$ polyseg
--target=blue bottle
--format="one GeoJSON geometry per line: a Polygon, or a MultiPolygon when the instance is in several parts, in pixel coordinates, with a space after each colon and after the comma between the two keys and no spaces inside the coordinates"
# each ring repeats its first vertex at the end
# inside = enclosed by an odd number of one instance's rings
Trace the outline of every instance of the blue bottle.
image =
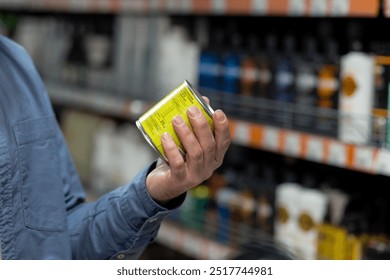
{"type": "Polygon", "coordinates": [[[295,81],[294,70],[295,46],[295,39],[291,36],[285,36],[283,43],[283,52],[276,61],[275,68],[275,78],[274,83],[273,98],[276,102],[274,108],[276,109],[274,112],[274,118],[276,122],[276,125],[284,127],[292,127],[293,121],[293,113],[294,91],[294,85],[295,81]]]}
{"type": "Polygon", "coordinates": [[[199,63],[199,88],[204,91],[210,91],[212,95],[214,91],[217,92],[221,90],[222,66],[222,50],[224,35],[222,31],[217,29],[212,31],[210,35],[209,44],[201,51],[199,63]]]}
{"type": "Polygon", "coordinates": [[[230,33],[229,42],[229,47],[223,56],[223,66],[221,90],[223,97],[224,110],[229,114],[240,115],[240,106],[238,96],[240,89],[240,77],[241,55],[241,37],[238,32],[234,32],[230,33]]]}

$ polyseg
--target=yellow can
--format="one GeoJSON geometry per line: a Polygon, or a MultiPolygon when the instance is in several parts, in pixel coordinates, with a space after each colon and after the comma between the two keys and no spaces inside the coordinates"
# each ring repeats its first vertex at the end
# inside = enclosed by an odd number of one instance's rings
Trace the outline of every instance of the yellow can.
{"type": "Polygon", "coordinates": [[[154,106],[142,115],[136,122],[138,128],[146,140],[158,154],[162,159],[167,160],[162,144],[161,137],[163,133],[167,132],[171,135],[179,150],[183,155],[186,153],[184,148],[175,132],[172,122],[173,118],[180,115],[189,126],[191,128],[186,112],[189,107],[194,106],[198,107],[206,118],[212,130],[214,131],[214,126],[212,118],[214,111],[204,100],[200,94],[196,91],[188,81],[185,81],[166,96],[154,106]]]}

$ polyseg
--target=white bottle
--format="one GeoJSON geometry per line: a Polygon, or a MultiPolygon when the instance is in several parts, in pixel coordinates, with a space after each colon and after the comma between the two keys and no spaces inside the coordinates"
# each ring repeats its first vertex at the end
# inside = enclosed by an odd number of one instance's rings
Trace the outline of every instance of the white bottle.
{"type": "Polygon", "coordinates": [[[275,204],[277,216],[275,220],[275,235],[276,241],[283,245],[287,247],[287,249],[293,253],[297,253],[297,248],[298,218],[298,214],[299,214],[297,205],[301,202],[298,202],[302,192],[302,186],[296,183],[285,182],[281,184],[276,187],[276,191],[275,204]]]}
{"type": "Polygon", "coordinates": [[[351,52],[341,57],[341,70],[340,77],[342,85],[339,100],[339,139],[345,142],[357,144],[367,144],[371,137],[372,125],[371,116],[373,103],[374,89],[374,56],[361,52],[351,52]]]}
{"type": "Polygon", "coordinates": [[[298,213],[297,218],[298,225],[296,235],[297,248],[300,255],[305,259],[312,260],[317,259],[318,233],[318,226],[323,223],[325,215],[327,210],[328,198],[326,194],[320,190],[308,188],[302,188],[296,207],[298,213]]]}

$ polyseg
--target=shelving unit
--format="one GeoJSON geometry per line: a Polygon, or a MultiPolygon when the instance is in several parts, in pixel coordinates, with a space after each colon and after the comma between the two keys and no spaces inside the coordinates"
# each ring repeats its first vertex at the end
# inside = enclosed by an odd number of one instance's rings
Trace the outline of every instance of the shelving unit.
{"type": "MultiPolygon", "coordinates": [[[[308,160],[329,165],[375,174],[390,176],[390,151],[388,150],[369,146],[344,143],[333,138],[271,126],[241,120],[233,118],[229,120],[232,139],[234,143],[253,148],[266,150],[280,154],[308,160]]],[[[120,100],[112,97],[107,93],[59,84],[51,82],[46,83],[50,97],[54,104],[65,106],[84,108],[95,113],[106,114],[113,117],[117,117],[134,121],[153,104],[140,100],[120,100]]]]}
{"type": "Polygon", "coordinates": [[[370,1],[362,0],[256,0],[149,0],[81,0],[77,1],[73,0],[4,0],[0,2],[0,7],[5,8],[38,11],[48,11],[102,13],[126,13],[130,12],[143,13],[152,13],[161,12],[165,13],[202,14],[235,14],[255,16],[260,15],[301,16],[349,16],[374,17],[379,13],[380,0],[374,0],[370,1]]]}
{"type": "Polygon", "coordinates": [[[186,228],[170,221],[164,221],[157,236],[157,241],[167,247],[187,255],[191,256],[196,259],[208,259],[215,260],[232,259],[237,255],[239,251],[238,249],[212,240],[195,231],[186,228]]]}
{"type": "Polygon", "coordinates": [[[259,149],[267,150],[285,155],[348,169],[375,174],[390,176],[390,152],[389,150],[368,146],[344,143],[335,139],[281,128],[243,121],[233,119],[230,122],[233,141],[238,144],[259,149]]]}

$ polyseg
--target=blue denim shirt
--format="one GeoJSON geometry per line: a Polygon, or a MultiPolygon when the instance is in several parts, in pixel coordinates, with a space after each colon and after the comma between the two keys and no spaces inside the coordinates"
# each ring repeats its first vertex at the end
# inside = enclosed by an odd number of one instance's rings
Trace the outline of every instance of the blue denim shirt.
{"type": "MultiPolygon", "coordinates": [[[[139,257],[143,250],[155,237],[162,219],[172,211],[159,205],[149,196],[145,185],[146,175],[155,165],[148,166],[136,176],[132,182],[109,193],[92,203],[86,203],[84,192],[60,129],[56,120],[45,88],[31,60],[22,47],[7,38],[0,36],[0,230],[1,254],[3,259],[131,259],[139,257]]],[[[181,203],[183,199],[178,199],[177,206],[181,203]]]]}

